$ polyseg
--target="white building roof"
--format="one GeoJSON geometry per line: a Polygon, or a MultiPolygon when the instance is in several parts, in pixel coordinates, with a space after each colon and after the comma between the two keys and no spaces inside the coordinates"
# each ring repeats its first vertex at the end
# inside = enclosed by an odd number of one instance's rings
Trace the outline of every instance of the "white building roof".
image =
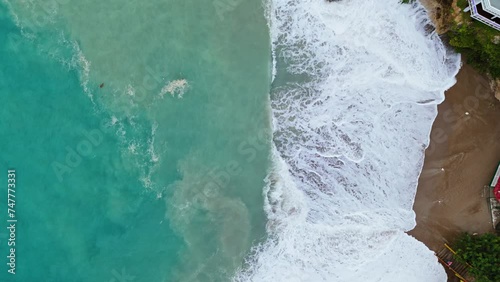
{"type": "Polygon", "coordinates": [[[500,31],[500,0],[468,0],[471,14],[472,18],[473,18],[491,27],[500,31]]]}
{"type": "Polygon", "coordinates": [[[486,11],[499,17],[500,17],[500,0],[483,0],[483,7],[486,11]]]}

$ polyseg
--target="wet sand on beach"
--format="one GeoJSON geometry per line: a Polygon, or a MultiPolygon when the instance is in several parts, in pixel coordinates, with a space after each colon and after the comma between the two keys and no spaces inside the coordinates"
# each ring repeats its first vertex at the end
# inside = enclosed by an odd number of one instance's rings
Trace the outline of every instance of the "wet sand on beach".
{"type": "Polygon", "coordinates": [[[462,232],[481,233],[492,231],[491,219],[486,201],[483,195],[484,186],[489,184],[500,160],[500,103],[494,97],[489,87],[489,81],[469,66],[465,64],[457,76],[457,83],[446,92],[446,99],[438,108],[439,112],[432,129],[430,145],[427,150],[414,204],[417,224],[416,228],[408,233],[424,243],[431,249],[436,251],[442,248],[444,242],[452,242],[455,237],[462,232]]]}

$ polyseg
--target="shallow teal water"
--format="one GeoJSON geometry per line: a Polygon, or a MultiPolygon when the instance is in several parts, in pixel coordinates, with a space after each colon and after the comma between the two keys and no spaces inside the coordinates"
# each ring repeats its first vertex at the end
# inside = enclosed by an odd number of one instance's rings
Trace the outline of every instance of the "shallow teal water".
{"type": "MultiPolygon", "coordinates": [[[[253,246],[265,237],[262,190],[269,163],[270,132],[269,115],[270,54],[267,28],[261,4],[236,1],[235,8],[221,11],[212,3],[161,1],[130,3],[124,7],[117,1],[96,2],[60,1],[51,9],[42,9],[37,1],[30,4],[14,2],[0,5],[0,97],[2,108],[0,116],[0,166],[5,172],[0,174],[1,183],[6,183],[7,168],[15,168],[17,172],[16,211],[18,215],[16,275],[8,274],[6,264],[0,271],[0,281],[228,281],[253,246]],[[184,80],[188,86],[173,95],[162,90],[172,82],[184,80]],[[51,20],[37,22],[41,14],[51,20]]],[[[0,234],[0,257],[8,256],[5,232],[0,234]]],[[[1,200],[0,221],[6,223],[6,202],[1,200]]],[[[1,199],[6,196],[7,185],[2,185],[1,199]]]]}

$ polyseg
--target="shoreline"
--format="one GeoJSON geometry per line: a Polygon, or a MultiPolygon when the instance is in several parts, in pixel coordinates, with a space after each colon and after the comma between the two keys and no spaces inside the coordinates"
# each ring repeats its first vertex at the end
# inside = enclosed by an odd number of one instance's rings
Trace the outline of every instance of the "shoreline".
{"type": "MultiPolygon", "coordinates": [[[[456,76],[457,82],[454,86],[445,92],[445,100],[438,107],[438,114],[432,126],[429,146],[426,151],[424,163],[419,180],[413,208],[416,215],[416,227],[408,233],[434,251],[440,250],[445,242],[451,243],[461,232],[482,233],[493,231],[489,211],[486,200],[483,196],[483,187],[489,183],[500,159],[500,124],[500,102],[495,98],[487,77],[480,74],[469,65],[464,64],[456,76]]],[[[454,281],[453,276],[449,276],[448,281],[454,281]]]]}

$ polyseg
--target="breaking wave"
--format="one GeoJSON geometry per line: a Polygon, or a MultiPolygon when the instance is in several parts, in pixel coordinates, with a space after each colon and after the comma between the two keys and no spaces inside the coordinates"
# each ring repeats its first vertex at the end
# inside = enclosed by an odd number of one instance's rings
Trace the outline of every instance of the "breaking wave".
{"type": "Polygon", "coordinates": [[[412,207],[425,150],[428,145],[431,126],[437,114],[437,106],[444,98],[444,91],[453,85],[460,63],[459,56],[449,52],[433,29],[425,11],[420,4],[402,4],[396,0],[356,0],[332,2],[313,0],[273,0],[269,5],[269,22],[276,68],[272,96],[275,150],[273,171],[268,176],[268,186],[265,190],[269,240],[255,248],[246,265],[235,277],[234,281],[350,281],[446,281],[446,274],[428,247],[404,233],[415,226],[415,216],[412,207]]]}

